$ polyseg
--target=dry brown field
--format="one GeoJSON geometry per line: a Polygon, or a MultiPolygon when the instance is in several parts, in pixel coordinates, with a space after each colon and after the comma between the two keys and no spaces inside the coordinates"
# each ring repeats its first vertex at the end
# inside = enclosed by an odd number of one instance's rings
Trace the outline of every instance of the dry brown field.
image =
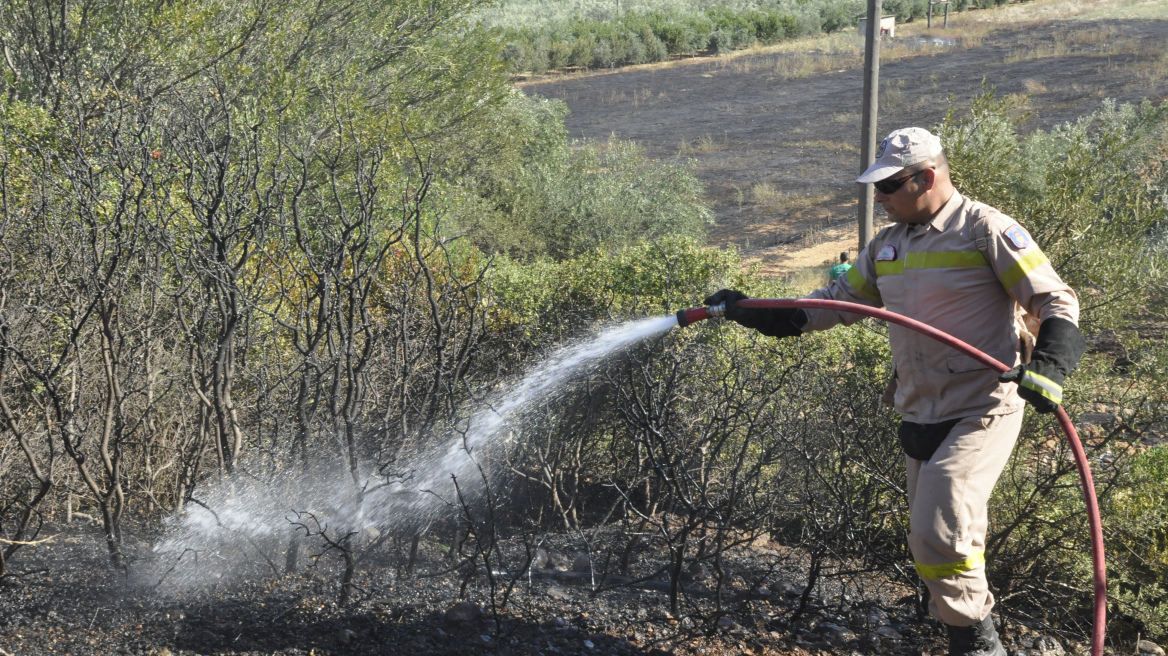
{"type": "MultiPolygon", "coordinates": [[[[823,267],[842,250],[855,250],[856,185],[851,181],[860,169],[859,154],[862,83],[862,40],[853,29],[839,34],[795,41],[727,56],[698,58],[590,74],[538,79],[518,83],[528,94],[563,99],[572,112],[565,121],[573,138],[605,139],[612,135],[639,142],[655,158],[692,158],[717,216],[709,237],[712,246],[734,245],[765,273],[799,277],[823,267]]],[[[986,81],[1001,95],[1023,95],[1029,115],[1023,131],[1046,130],[1096,110],[1107,97],[1121,102],[1162,101],[1168,93],[1168,3],[1110,0],[1074,2],[1043,1],[951,16],[950,28],[928,30],[919,22],[899,26],[896,39],[884,42],[880,78],[879,134],[910,125],[931,127],[941,120],[951,103],[964,108],[986,81]]]]}

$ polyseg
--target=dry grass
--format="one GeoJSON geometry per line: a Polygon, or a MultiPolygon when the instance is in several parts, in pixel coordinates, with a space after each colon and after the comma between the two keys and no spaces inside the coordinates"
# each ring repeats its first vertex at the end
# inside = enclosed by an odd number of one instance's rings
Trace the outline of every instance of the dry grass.
{"type": "Polygon", "coordinates": [[[1158,82],[1168,77],[1168,51],[1158,53],[1158,55],[1143,62],[1142,70],[1139,71],[1139,76],[1151,82],[1158,82]]]}
{"type": "Polygon", "coordinates": [[[846,124],[859,124],[862,117],[860,113],[856,112],[846,112],[842,113],[836,113],[831,116],[831,121],[835,123],[846,124]]]}
{"type": "Polygon", "coordinates": [[[857,49],[851,52],[805,53],[798,53],[776,59],[772,71],[775,76],[781,79],[804,79],[825,72],[835,70],[845,70],[862,64],[862,51],[857,49]]]}
{"type": "Polygon", "coordinates": [[[763,46],[757,45],[726,55],[724,59],[733,59],[741,57],[753,57],[759,55],[805,53],[810,52],[823,54],[848,53],[852,51],[858,46],[862,46],[862,40],[853,28],[829,34],[819,34],[763,46]]]}
{"type": "Polygon", "coordinates": [[[832,200],[833,196],[829,194],[807,195],[800,195],[778,190],[769,182],[755,183],[751,189],[751,197],[754,202],[769,211],[775,213],[796,211],[823,204],[832,200]]]}
{"type": "Polygon", "coordinates": [[[677,152],[679,157],[683,157],[704,154],[718,150],[722,147],[717,143],[712,135],[707,133],[694,140],[682,139],[681,144],[677,152]]]}
{"type": "Polygon", "coordinates": [[[635,107],[638,107],[652,98],[652,92],[646,88],[638,90],[633,90],[631,94],[627,93],[623,90],[618,91],[614,89],[610,94],[609,98],[602,102],[613,105],[617,104],[630,103],[635,107]]]}
{"type": "Polygon", "coordinates": [[[781,200],[784,194],[780,191],[776,190],[774,186],[766,182],[754,184],[751,191],[752,197],[755,202],[762,204],[771,204],[781,200]]]}
{"type": "MultiPolygon", "coordinates": [[[[766,70],[779,79],[801,79],[828,72],[842,72],[859,67],[863,62],[863,40],[855,30],[850,28],[842,32],[786,42],[772,46],[751,48],[727,57],[722,65],[736,74],[751,74],[766,70]],[[774,59],[744,58],[747,53],[755,55],[764,54],[776,55],[774,59]]],[[[898,39],[881,42],[881,61],[891,61],[928,54],[930,50],[916,42],[898,39]]],[[[951,29],[943,33],[946,39],[955,39],[956,43],[948,49],[978,47],[991,28],[980,25],[975,25],[959,32],[951,29]]],[[[908,33],[919,32],[916,36],[925,36],[925,31],[907,23],[901,30],[908,29],[908,33]]]]}
{"type": "Polygon", "coordinates": [[[1067,30],[1056,33],[1052,42],[1039,44],[1032,47],[1024,47],[1015,49],[1004,59],[1004,63],[1016,63],[1021,61],[1052,58],[1061,58],[1069,56],[1086,56],[1103,58],[1124,55],[1141,55],[1141,44],[1135,39],[1115,39],[1115,29],[1109,27],[1097,30],[1083,29],[1067,30]]]}
{"type": "Polygon", "coordinates": [[[1112,26],[1108,25],[1095,29],[1083,29],[1071,31],[1064,31],[1057,37],[1071,45],[1093,45],[1104,44],[1113,41],[1118,31],[1112,26]]]}
{"type": "Polygon", "coordinates": [[[906,82],[902,79],[896,79],[882,80],[878,103],[880,111],[888,111],[893,109],[902,108],[908,101],[906,95],[902,89],[906,82]]]}
{"type": "Polygon", "coordinates": [[[801,231],[798,243],[804,249],[810,249],[825,243],[833,242],[838,239],[838,225],[834,225],[826,218],[811,223],[801,231]]]}
{"type": "Polygon", "coordinates": [[[1013,107],[1015,108],[1012,113],[1016,115],[1020,115],[1034,110],[1030,103],[1030,96],[1026,94],[1011,93],[1005,95],[1003,99],[1013,107]]]}
{"type": "Polygon", "coordinates": [[[786,284],[795,294],[805,295],[830,283],[829,275],[830,267],[834,265],[834,261],[827,261],[820,264],[793,270],[783,277],[786,284]]]}
{"type": "Polygon", "coordinates": [[[1042,81],[1033,79],[1025,79],[1022,83],[1024,88],[1028,94],[1039,94],[1047,92],[1047,87],[1042,81]]]}
{"type": "Polygon", "coordinates": [[[1150,18],[1163,18],[1168,10],[1168,0],[1037,0],[1030,2],[1004,5],[988,10],[950,13],[950,27],[967,27],[973,24],[1015,26],[1019,24],[1044,23],[1053,20],[1084,20],[1150,18]]]}
{"type": "Polygon", "coordinates": [[[809,140],[811,141],[786,142],[781,144],[783,147],[805,149],[819,149],[859,154],[860,150],[856,144],[849,142],[841,141],[819,140],[809,140]]]}
{"type": "Polygon", "coordinates": [[[849,223],[830,228],[825,228],[816,232],[812,243],[801,241],[795,245],[771,248],[759,250],[746,258],[745,263],[748,267],[755,267],[763,275],[782,278],[799,293],[806,293],[828,284],[828,270],[838,262],[838,253],[846,251],[855,256],[857,249],[855,226],[849,223]]]}
{"type": "Polygon", "coordinates": [[[1065,57],[1069,52],[1069,46],[1064,42],[1058,42],[1054,43],[1046,43],[1031,47],[1027,47],[1017,48],[1013,50],[1004,58],[1003,62],[1007,64],[1011,64],[1029,60],[1057,57],[1065,57]]]}

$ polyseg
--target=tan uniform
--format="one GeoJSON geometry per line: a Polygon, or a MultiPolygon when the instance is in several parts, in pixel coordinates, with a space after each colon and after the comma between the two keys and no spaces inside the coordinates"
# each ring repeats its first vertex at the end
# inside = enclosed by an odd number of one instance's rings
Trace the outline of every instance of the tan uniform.
{"type": "MultiPolygon", "coordinates": [[[[981,621],[994,605],[983,574],[987,501],[1017,439],[1024,403],[1013,384],[998,383],[998,372],[924,335],[896,325],[888,325],[896,378],[895,408],[906,421],[928,425],[961,418],[929,461],[907,458],[911,521],[910,544],[918,571],[932,591],[931,613],[948,624],[965,627],[981,621]]],[[[1075,293],[1059,277],[1028,233],[1009,217],[956,193],[930,222],[921,225],[895,224],[882,230],[862,252],[847,275],[808,296],[883,307],[946,332],[1012,367],[1019,363],[1019,333],[1014,316],[1019,305],[1040,321],[1056,316],[1077,324],[1079,307],[1075,293]]],[[[810,309],[805,332],[859,321],[860,315],[810,309]]]]}

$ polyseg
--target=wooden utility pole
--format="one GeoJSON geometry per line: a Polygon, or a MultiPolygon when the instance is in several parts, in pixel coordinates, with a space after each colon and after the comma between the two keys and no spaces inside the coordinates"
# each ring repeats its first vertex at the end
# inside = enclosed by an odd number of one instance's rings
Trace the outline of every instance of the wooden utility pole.
{"type": "MultiPolygon", "coordinates": [[[[882,0],[868,0],[865,42],[861,151],[861,172],[868,168],[875,159],[879,84],[879,62],[881,34],[882,0]]],[[[874,236],[873,217],[874,192],[872,184],[860,184],[858,219],[859,250],[863,249],[874,236]]]]}

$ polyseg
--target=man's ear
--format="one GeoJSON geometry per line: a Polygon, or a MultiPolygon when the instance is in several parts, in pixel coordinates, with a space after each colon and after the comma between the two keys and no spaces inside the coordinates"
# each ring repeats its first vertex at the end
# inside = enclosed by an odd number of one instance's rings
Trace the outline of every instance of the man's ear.
{"type": "Polygon", "coordinates": [[[932,190],[936,180],[936,171],[932,168],[923,170],[919,175],[918,178],[924,191],[932,190]]]}

